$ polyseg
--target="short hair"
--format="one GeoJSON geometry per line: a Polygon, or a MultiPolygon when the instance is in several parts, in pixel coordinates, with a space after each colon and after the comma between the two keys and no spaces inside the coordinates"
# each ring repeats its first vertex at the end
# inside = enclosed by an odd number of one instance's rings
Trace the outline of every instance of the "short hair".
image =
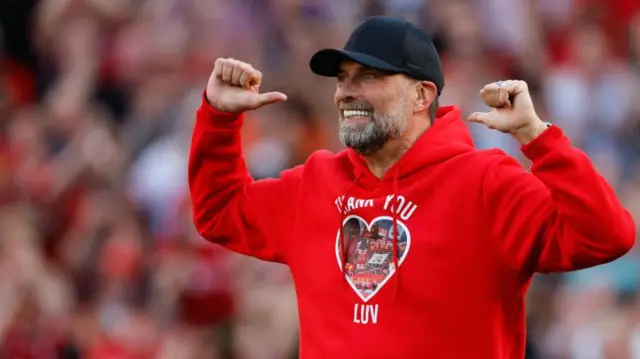
{"type": "Polygon", "coordinates": [[[436,96],[434,100],[432,102],[429,107],[429,111],[430,121],[432,123],[435,121],[439,107],[439,96],[436,96]]]}

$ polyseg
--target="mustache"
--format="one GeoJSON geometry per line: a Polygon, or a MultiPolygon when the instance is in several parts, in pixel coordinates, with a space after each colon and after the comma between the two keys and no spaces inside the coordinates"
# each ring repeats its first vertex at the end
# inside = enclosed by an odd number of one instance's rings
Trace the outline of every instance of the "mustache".
{"type": "Polygon", "coordinates": [[[352,102],[344,103],[340,103],[339,108],[340,111],[349,110],[371,111],[373,110],[373,109],[371,105],[368,102],[364,101],[350,101],[352,102]]]}

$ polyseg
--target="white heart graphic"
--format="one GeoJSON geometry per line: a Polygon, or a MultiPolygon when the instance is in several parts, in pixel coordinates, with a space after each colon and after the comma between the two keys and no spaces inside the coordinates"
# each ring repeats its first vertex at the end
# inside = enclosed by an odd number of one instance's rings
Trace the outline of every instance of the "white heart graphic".
{"type": "MultiPolygon", "coordinates": [[[[350,215],[342,222],[348,269],[343,270],[340,241],[340,229],[337,233],[335,251],[339,268],[344,271],[346,279],[352,288],[365,303],[372,298],[396,272],[392,259],[393,225],[393,218],[388,216],[377,217],[369,223],[357,215],[350,215]]],[[[409,230],[400,220],[396,218],[398,231],[398,265],[401,266],[408,253],[411,241],[409,230]]]]}

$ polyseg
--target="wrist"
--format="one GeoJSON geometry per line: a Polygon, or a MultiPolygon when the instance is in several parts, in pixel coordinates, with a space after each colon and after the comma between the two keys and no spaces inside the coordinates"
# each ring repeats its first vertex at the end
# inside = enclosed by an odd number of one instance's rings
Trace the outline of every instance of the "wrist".
{"type": "Polygon", "coordinates": [[[206,93],[203,93],[201,105],[198,110],[198,121],[202,121],[219,128],[221,127],[232,128],[240,127],[243,122],[243,118],[242,113],[235,113],[229,112],[219,109],[210,103],[209,99],[206,97],[206,93]]]}
{"type": "Polygon", "coordinates": [[[512,136],[522,145],[527,145],[549,128],[549,125],[538,118],[537,118],[531,122],[531,123],[516,130],[512,132],[512,136]]]}

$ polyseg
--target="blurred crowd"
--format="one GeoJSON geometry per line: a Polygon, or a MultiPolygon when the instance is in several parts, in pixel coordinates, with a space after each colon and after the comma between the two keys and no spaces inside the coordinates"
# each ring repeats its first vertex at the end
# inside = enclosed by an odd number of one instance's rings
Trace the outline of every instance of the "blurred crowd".
{"type": "MultiPolygon", "coordinates": [[[[193,231],[186,182],[186,161],[195,112],[216,56],[233,57],[253,64],[265,74],[264,90],[285,91],[290,101],[251,113],[243,130],[245,157],[255,178],[276,177],[281,170],[304,161],[317,148],[341,149],[336,135],[337,117],[332,102],[334,80],[312,76],[307,60],[318,48],[342,46],[354,25],[369,15],[386,14],[409,18],[431,33],[442,55],[446,83],[440,103],[460,105],[464,114],[483,109],[477,93],[485,83],[515,77],[529,82],[538,111],[547,120],[562,126],[576,144],[588,153],[640,224],[640,2],[636,0],[0,0],[0,308],[0,357],[7,359],[87,358],[91,359],[190,358],[284,359],[296,357],[297,307],[287,267],[236,255],[205,242],[193,231]]],[[[640,256],[635,250],[615,263],[569,274],[537,277],[528,300],[529,316],[528,359],[640,359],[640,256]]],[[[478,148],[500,147],[528,165],[515,142],[508,136],[470,125],[478,148]]]]}

